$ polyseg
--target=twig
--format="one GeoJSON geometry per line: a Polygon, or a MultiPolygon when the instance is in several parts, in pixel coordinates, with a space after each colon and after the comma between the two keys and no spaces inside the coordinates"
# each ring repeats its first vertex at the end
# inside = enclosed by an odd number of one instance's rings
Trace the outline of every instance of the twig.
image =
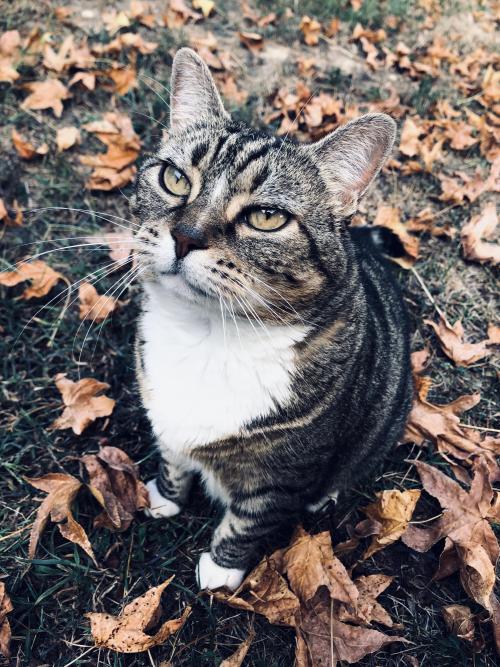
{"type": "Polygon", "coordinates": [[[411,271],[416,278],[425,294],[438,313],[442,318],[446,320],[446,317],[443,311],[439,307],[431,294],[422,278],[415,268],[411,267],[411,271]]]}

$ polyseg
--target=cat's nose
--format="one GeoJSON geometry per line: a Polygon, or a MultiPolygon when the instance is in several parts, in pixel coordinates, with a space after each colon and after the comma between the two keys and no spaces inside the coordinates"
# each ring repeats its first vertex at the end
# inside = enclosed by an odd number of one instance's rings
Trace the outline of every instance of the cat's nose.
{"type": "Polygon", "coordinates": [[[187,254],[193,250],[208,248],[208,242],[204,233],[199,230],[188,228],[177,228],[171,232],[175,242],[175,251],[177,259],[181,259],[187,256],[187,254]]]}

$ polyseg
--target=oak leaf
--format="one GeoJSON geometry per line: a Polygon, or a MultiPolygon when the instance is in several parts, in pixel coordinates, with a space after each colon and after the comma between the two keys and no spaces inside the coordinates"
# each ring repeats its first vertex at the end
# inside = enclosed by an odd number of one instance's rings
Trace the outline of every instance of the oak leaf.
{"type": "Polygon", "coordinates": [[[57,79],[49,78],[44,81],[28,83],[24,86],[32,93],[25,98],[21,106],[22,109],[35,110],[52,109],[56,117],[60,117],[63,111],[62,101],[72,97],[65,85],[57,79]]]}
{"type": "Polygon", "coordinates": [[[81,458],[89,476],[88,488],[104,510],[94,521],[94,525],[116,531],[124,531],[129,527],[137,511],[149,506],[149,499],[147,490],[143,482],[139,479],[137,467],[126,453],[115,447],[105,446],[96,454],[86,455],[81,458]]]}
{"type": "Polygon", "coordinates": [[[358,596],[358,591],[340,560],[334,555],[329,530],[311,536],[300,525],[295,532],[290,545],[283,553],[283,561],[282,572],[286,574],[292,590],[302,602],[306,602],[312,598],[320,586],[326,586],[332,598],[340,601],[354,603],[358,596]]]}
{"type": "Polygon", "coordinates": [[[457,320],[453,326],[441,315],[438,323],[428,320],[423,321],[433,328],[446,355],[455,362],[456,366],[469,366],[490,355],[492,351],[486,346],[494,342],[488,338],[478,343],[467,343],[463,341],[464,331],[461,321],[457,320]]]}
{"type": "Polygon", "coordinates": [[[13,609],[12,603],[7,593],[4,582],[0,582],[0,655],[9,658],[11,654],[10,652],[11,630],[9,621],[7,616],[13,609]]]}
{"type": "Polygon", "coordinates": [[[237,649],[231,656],[224,660],[220,663],[220,667],[240,667],[243,663],[251,644],[255,637],[255,632],[251,626],[248,637],[241,643],[237,649]]]}
{"type": "Polygon", "coordinates": [[[368,522],[361,522],[356,528],[356,532],[362,535],[365,528],[367,535],[373,535],[371,543],[363,555],[363,559],[367,559],[380,550],[393,543],[399,539],[407,529],[420,496],[421,492],[417,489],[401,491],[394,489],[380,492],[376,494],[377,500],[361,510],[369,517],[368,522]]]}
{"type": "Polygon", "coordinates": [[[30,286],[25,289],[21,296],[22,299],[28,299],[41,297],[47,295],[56,283],[60,280],[65,280],[63,276],[41,260],[34,260],[30,262],[22,262],[16,266],[15,270],[0,273],[0,284],[9,287],[14,286],[25,281],[30,281],[30,286]]]}
{"type": "Polygon", "coordinates": [[[109,388],[107,383],[100,382],[92,378],[84,378],[76,382],[69,380],[64,373],[60,373],[55,377],[57,387],[61,394],[65,407],[63,413],[53,423],[50,429],[66,429],[71,428],[76,435],[80,435],[95,419],[111,415],[115,405],[115,401],[106,396],[96,396],[101,392],[109,388]]]}
{"type": "Polygon", "coordinates": [[[80,132],[78,128],[73,126],[68,126],[57,129],[56,136],[56,141],[57,149],[61,152],[67,150],[76,144],[80,144],[80,132]]]}
{"type": "Polygon", "coordinates": [[[493,201],[487,204],[479,215],[473,217],[461,230],[461,242],[465,258],[477,261],[481,263],[487,262],[496,265],[500,264],[500,244],[487,241],[494,233],[498,224],[498,218],[496,210],[496,206],[493,201]]]}
{"type": "Polygon", "coordinates": [[[13,127],[11,134],[13,144],[19,156],[23,159],[30,160],[37,156],[42,156],[47,154],[49,149],[48,145],[44,143],[37,147],[27,140],[13,127]]]}
{"type": "Polygon", "coordinates": [[[148,650],[155,646],[161,645],[172,635],[180,630],[183,626],[191,612],[191,607],[186,607],[179,618],[165,621],[153,635],[147,633],[152,626],[156,625],[161,614],[161,595],[172,580],[173,576],[161,584],[152,588],[145,593],[128,604],[118,616],[105,613],[92,612],[84,615],[90,620],[92,636],[96,645],[122,653],[136,653],[148,650]]]}
{"type": "Polygon", "coordinates": [[[273,624],[295,627],[296,623],[296,616],[300,606],[299,598],[289,589],[287,582],[278,570],[281,563],[282,556],[281,552],[276,552],[269,557],[265,557],[249,574],[235,593],[218,590],[210,593],[218,600],[240,610],[251,611],[263,615],[273,624]]]}
{"type": "Polygon", "coordinates": [[[79,480],[69,474],[61,473],[50,473],[40,478],[26,478],[27,482],[36,488],[48,494],[43,500],[37,512],[36,518],[31,529],[28,554],[29,559],[34,559],[37,545],[49,519],[56,523],[62,536],[81,547],[95,563],[95,557],[91,545],[83,528],[74,518],[71,510],[71,506],[82,484],[79,480]]]}

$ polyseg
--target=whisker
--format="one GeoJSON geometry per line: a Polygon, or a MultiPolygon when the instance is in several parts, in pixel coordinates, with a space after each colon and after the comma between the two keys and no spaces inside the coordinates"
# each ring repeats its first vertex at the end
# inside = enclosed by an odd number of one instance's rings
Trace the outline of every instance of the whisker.
{"type": "MultiPolygon", "coordinates": [[[[138,78],[155,94],[156,94],[159,99],[164,103],[166,107],[170,110],[170,104],[152,87],[148,82],[144,80],[144,75],[138,75],[138,78]]],[[[156,83],[161,86],[163,87],[162,84],[158,84],[158,82],[150,77],[146,77],[152,79],[156,83]]]]}
{"type": "Polygon", "coordinates": [[[113,218],[124,221],[133,228],[140,229],[140,225],[123,217],[112,214],[105,214],[88,209],[82,209],[66,207],[42,207],[44,208],[30,209],[23,210],[23,212],[32,213],[36,213],[53,210],[64,210],[68,211],[88,214],[100,218],[125,230],[130,232],[130,227],[126,227],[108,218],[113,218]]]}
{"type": "MultiPolygon", "coordinates": [[[[98,250],[102,248],[103,243],[88,243],[86,244],[78,244],[57,248],[52,249],[30,256],[26,259],[16,261],[15,266],[24,263],[34,260],[46,255],[56,252],[61,252],[71,250],[77,248],[85,248],[89,247],[90,250],[98,250]]],[[[132,246],[130,250],[134,249],[132,246]]]]}

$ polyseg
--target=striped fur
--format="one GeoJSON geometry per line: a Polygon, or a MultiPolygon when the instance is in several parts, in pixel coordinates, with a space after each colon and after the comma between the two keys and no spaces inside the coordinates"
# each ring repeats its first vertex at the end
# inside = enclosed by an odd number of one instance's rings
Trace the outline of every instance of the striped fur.
{"type": "Polygon", "coordinates": [[[348,227],[345,221],[387,157],[394,137],[394,122],[382,115],[364,116],[313,145],[302,145],[235,122],[225,114],[207,68],[193,52],[182,48],[174,62],[171,131],[154,156],[143,163],[132,207],[142,227],[137,234],[142,249],[137,255],[144,285],[144,300],[137,345],[137,370],[142,396],[163,456],[157,486],[161,494],[179,505],[185,504],[193,473],[200,473],[209,494],[223,503],[226,512],[212,539],[209,562],[217,576],[207,576],[200,561],[200,582],[218,583],[220,571],[243,572],[254,558],[259,539],[306,508],[320,506],[328,494],[347,489],[372,470],[401,435],[411,401],[408,325],[402,300],[391,271],[368,234],[348,227]],[[289,211],[290,222],[275,232],[256,231],[245,222],[244,211],[258,205],[289,211]],[[188,196],[181,200],[162,189],[159,180],[163,164],[170,163],[183,172],[192,186],[188,196]],[[176,257],[174,235],[186,234],[200,247],[181,258],[176,257]]]}

